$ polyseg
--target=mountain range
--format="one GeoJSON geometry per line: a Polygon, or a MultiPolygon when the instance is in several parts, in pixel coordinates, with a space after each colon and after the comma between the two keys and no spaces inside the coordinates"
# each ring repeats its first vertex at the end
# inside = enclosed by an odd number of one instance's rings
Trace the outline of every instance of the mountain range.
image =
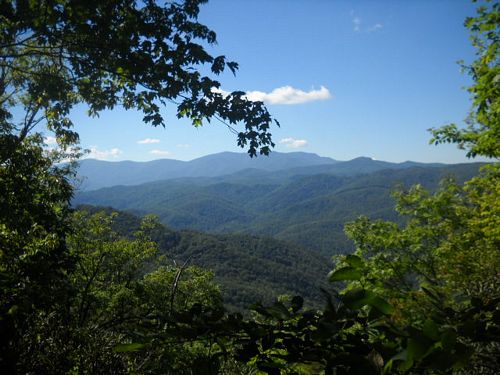
{"type": "Polygon", "coordinates": [[[73,200],[73,205],[86,204],[108,206],[130,211],[140,215],[151,213],[158,215],[163,224],[175,229],[190,229],[214,233],[236,233],[272,237],[300,245],[325,256],[351,251],[353,246],[343,234],[343,225],[363,214],[375,219],[401,220],[393,209],[394,203],[390,194],[398,185],[407,187],[419,183],[432,190],[436,189],[443,178],[453,176],[459,181],[465,181],[475,175],[482,163],[474,163],[450,165],[408,162],[402,163],[391,163],[363,157],[344,162],[305,153],[273,153],[269,158],[261,157],[252,160],[245,154],[221,153],[186,162],[165,160],[143,163],[122,162],[112,163],[87,160],[82,162],[81,175],[87,174],[87,186],[120,185],[91,191],[79,190],[73,200]],[[160,180],[137,184],[147,178],[160,180]],[[156,171],[156,174],[147,175],[146,171],[156,171]]]}
{"type": "Polygon", "coordinates": [[[232,174],[239,171],[253,168],[264,171],[275,171],[298,167],[337,164],[335,160],[325,157],[321,157],[315,154],[299,152],[287,153],[272,152],[269,157],[264,156],[253,158],[244,153],[223,152],[202,157],[189,161],[183,161],[171,159],[161,159],[145,162],[126,161],[112,162],[93,159],[86,159],[80,162],[78,173],[78,188],[82,190],[89,190],[118,185],[135,185],[155,181],[181,178],[202,177],[214,177],[232,174]]]}
{"type": "Polygon", "coordinates": [[[245,177],[251,177],[252,173],[269,172],[267,178],[272,178],[275,172],[279,172],[279,177],[308,174],[324,173],[350,175],[372,172],[383,169],[400,169],[418,166],[430,167],[435,166],[443,166],[443,164],[429,164],[412,162],[394,163],[375,160],[365,157],[361,157],[348,161],[340,161],[310,153],[300,152],[293,152],[287,153],[273,152],[268,156],[260,156],[252,159],[245,153],[223,152],[202,157],[189,161],[183,161],[171,159],[160,159],[146,162],[124,161],[114,162],[91,159],[82,160],[78,169],[78,177],[77,186],[81,191],[95,190],[100,188],[121,185],[127,186],[162,180],[167,180],[183,178],[220,177],[242,172],[245,177]]]}

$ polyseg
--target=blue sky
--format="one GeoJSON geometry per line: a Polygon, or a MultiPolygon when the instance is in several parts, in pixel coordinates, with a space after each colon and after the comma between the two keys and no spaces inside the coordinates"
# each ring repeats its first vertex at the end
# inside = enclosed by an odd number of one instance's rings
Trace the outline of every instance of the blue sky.
{"type": "MultiPolygon", "coordinates": [[[[462,124],[470,107],[469,94],[463,89],[471,80],[461,73],[457,60],[473,61],[474,53],[469,41],[469,33],[463,26],[464,17],[474,15],[476,5],[462,0],[351,1],[305,0],[211,0],[201,8],[200,21],[215,30],[218,36],[218,45],[210,50],[214,55],[223,54],[241,65],[235,78],[229,72],[220,77],[223,91],[241,90],[248,92],[249,97],[266,100],[269,110],[281,123],[281,127],[272,130],[277,152],[299,151],[310,152],[340,160],[347,160],[360,156],[396,162],[408,160],[451,163],[467,161],[463,152],[452,146],[430,146],[428,129],[452,122],[462,124]]],[[[197,129],[175,118],[175,109],[166,107],[167,128],[153,128],[142,123],[140,113],[118,109],[103,113],[98,119],[86,118],[83,107],[77,110],[74,117],[83,146],[92,150],[91,156],[108,160],[146,160],[165,158],[188,160],[208,154],[224,151],[243,151],[236,146],[236,138],[223,125],[214,121],[197,129]]]]}

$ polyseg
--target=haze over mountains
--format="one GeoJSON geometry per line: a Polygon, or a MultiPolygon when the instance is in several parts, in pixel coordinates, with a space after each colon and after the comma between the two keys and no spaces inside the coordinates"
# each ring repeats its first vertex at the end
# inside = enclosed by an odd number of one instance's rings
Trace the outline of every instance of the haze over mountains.
{"type": "Polygon", "coordinates": [[[460,182],[476,175],[481,163],[448,165],[407,162],[403,163],[391,163],[363,157],[344,162],[305,153],[272,153],[270,157],[249,158],[246,154],[221,153],[185,162],[170,160],[159,160],[144,163],[124,162],[113,163],[90,160],[83,161],[79,174],[89,177],[83,182],[81,191],[76,194],[73,205],[86,204],[115,207],[141,214],[156,213],[164,224],[175,229],[191,229],[214,233],[242,233],[261,236],[268,236],[298,244],[326,256],[351,250],[352,246],[343,233],[345,223],[363,215],[375,218],[397,220],[391,193],[397,185],[409,186],[419,183],[432,190],[437,188],[440,180],[448,176],[453,176],[460,182]],[[82,191],[103,186],[108,187],[92,191],[82,191]]]}
{"type": "Polygon", "coordinates": [[[123,161],[113,162],[91,159],[87,159],[80,162],[79,173],[81,180],[79,187],[82,190],[92,190],[104,187],[119,185],[135,185],[147,182],[179,178],[194,177],[215,177],[230,174],[247,169],[253,168],[265,171],[275,171],[289,168],[322,165],[329,165],[339,163],[331,158],[319,156],[315,154],[299,152],[287,153],[274,152],[268,157],[263,156],[251,159],[246,153],[223,152],[202,157],[189,161],[183,161],[171,159],[162,159],[146,162],[123,161]]]}
{"type": "Polygon", "coordinates": [[[251,159],[246,153],[223,152],[202,157],[189,161],[183,161],[171,159],[162,159],[146,162],[123,161],[113,162],[91,159],[81,161],[78,173],[80,180],[77,187],[81,190],[90,190],[119,185],[136,185],[148,182],[181,178],[218,177],[244,171],[246,175],[251,175],[253,170],[272,172],[280,171],[282,175],[327,173],[349,175],[372,172],[383,169],[398,169],[416,166],[443,166],[444,164],[429,164],[412,162],[392,163],[362,157],[347,161],[339,161],[326,157],[322,157],[312,153],[298,152],[285,153],[273,152],[267,157],[263,156],[251,159]]]}

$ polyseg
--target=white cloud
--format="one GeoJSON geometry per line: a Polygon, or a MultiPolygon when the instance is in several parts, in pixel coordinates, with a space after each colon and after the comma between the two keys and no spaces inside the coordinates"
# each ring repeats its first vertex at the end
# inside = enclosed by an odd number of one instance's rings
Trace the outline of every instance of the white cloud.
{"type": "Polygon", "coordinates": [[[230,94],[230,92],[228,91],[223,90],[218,88],[212,87],[211,90],[213,93],[218,93],[225,97],[226,96],[230,94]]]}
{"type": "Polygon", "coordinates": [[[148,138],[141,140],[136,143],[140,144],[155,144],[160,143],[160,140],[158,139],[157,139],[148,138]]]}
{"type": "Polygon", "coordinates": [[[116,158],[120,155],[123,154],[123,151],[117,148],[113,148],[109,150],[98,150],[96,146],[91,146],[89,150],[91,151],[86,155],[87,158],[91,158],[103,160],[112,159],[116,158]]]}
{"type": "Polygon", "coordinates": [[[354,17],[352,20],[353,26],[353,30],[356,32],[360,32],[361,30],[361,25],[362,21],[361,18],[357,17],[354,17]]]}
{"type": "Polygon", "coordinates": [[[181,148],[189,148],[192,146],[189,144],[177,144],[176,147],[181,148]]]}
{"type": "Polygon", "coordinates": [[[300,148],[305,146],[308,144],[307,140],[295,139],[291,137],[287,137],[289,138],[284,138],[279,141],[280,144],[284,144],[286,147],[291,148],[300,148]]]}
{"type": "Polygon", "coordinates": [[[331,95],[327,87],[321,86],[319,90],[312,90],[307,92],[294,88],[291,86],[284,86],[273,90],[272,92],[268,93],[257,91],[249,91],[246,95],[249,100],[256,101],[262,101],[268,104],[299,104],[312,101],[329,99],[331,95]]]}
{"type": "MultiPolygon", "coordinates": [[[[248,99],[252,101],[262,101],[268,104],[285,104],[287,105],[300,104],[313,101],[331,99],[331,92],[325,87],[322,85],[318,91],[313,89],[307,92],[293,87],[289,85],[281,87],[277,88],[268,93],[260,91],[248,91],[245,96],[248,99]]],[[[229,92],[219,89],[215,89],[212,91],[220,93],[228,96],[229,92]]]]}
{"type": "Polygon", "coordinates": [[[57,144],[57,142],[56,138],[51,136],[48,136],[44,138],[44,143],[46,143],[48,145],[52,145],[57,144]]]}
{"type": "Polygon", "coordinates": [[[383,24],[379,23],[377,23],[375,24],[366,31],[371,32],[375,32],[382,29],[383,28],[383,24]]]}
{"type": "Polygon", "coordinates": [[[172,152],[165,150],[153,149],[155,150],[151,150],[149,153],[156,156],[170,156],[172,152]]]}

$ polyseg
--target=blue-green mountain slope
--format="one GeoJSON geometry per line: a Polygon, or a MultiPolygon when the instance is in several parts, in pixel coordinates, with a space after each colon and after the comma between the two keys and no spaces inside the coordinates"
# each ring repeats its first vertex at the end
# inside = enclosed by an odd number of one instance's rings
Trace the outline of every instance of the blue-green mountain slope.
{"type": "MultiPolygon", "coordinates": [[[[77,193],[73,204],[89,204],[110,206],[140,214],[153,213],[158,215],[163,223],[175,229],[190,229],[215,233],[240,233],[268,236],[299,244],[327,256],[340,252],[349,251],[352,247],[343,234],[343,224],[361,215],[396,220],[391,193],[398,185],[408,186],[419,183],[430,189],[435,189],[443,177],[453,176],[461,182],[477,174],[480,163],[442,166],[410,166],[402,168],[376,170],[370,173],[352,175],[334,172],[335,164],[330,165],[331,169],[318,174],[294,174],[288,170],[274,172],[250,170],[251,181],[244,180],[245,171],[240,171],[233,175],[209,178],[188,178],[153,182],[135,186],[119,186],[77,193]]],[[[363,161],[370,169],[370,161],[363,161]]]]}

